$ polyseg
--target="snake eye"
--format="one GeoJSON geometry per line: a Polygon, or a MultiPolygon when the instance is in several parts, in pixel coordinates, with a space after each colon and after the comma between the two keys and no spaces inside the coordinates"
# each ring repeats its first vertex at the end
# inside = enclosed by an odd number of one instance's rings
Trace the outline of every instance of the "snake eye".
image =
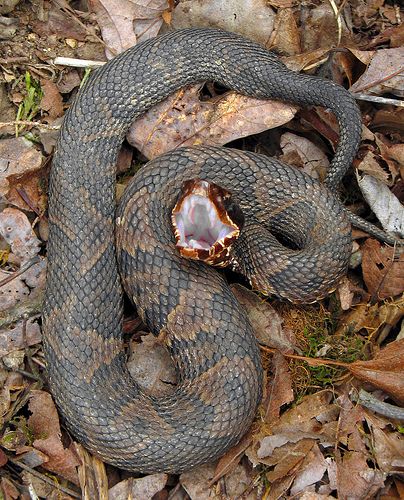
{"type": "Polygon", "coordinates": [[[182,256],[193,259],[200,260],[212,265],[223,267],[229,264],[231,257],[231,248],[234,242],[238,237],[244,221],[241,209],[231,199],[230,193],[226,190],[215,184],[198,179],[194,179],[184,183],[177,202],[172,212],[172,222],[177,246],[182,256]]]}

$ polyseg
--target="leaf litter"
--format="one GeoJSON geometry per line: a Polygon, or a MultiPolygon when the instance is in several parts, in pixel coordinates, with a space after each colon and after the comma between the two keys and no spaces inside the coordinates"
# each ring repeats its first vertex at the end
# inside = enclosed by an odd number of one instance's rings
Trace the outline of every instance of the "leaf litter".
{"type": "MultiPolygon", "coordinates": [[[[363,140],[354,165],[360,174],[349,172],[340,191],[347,207],[399,235],[402,228],[404,192],[404,147],[401,109],[386,101],[376,105],[371,98],[384,96],[395,102],[402,96],[403,30],[398,20],[404,12],[390,2],[318,3],[306,7],[294,0],[233,2],[165,1],[95,0],[72,7],[61,0],[56,3],[29,4],[23,0],[3,15],[0,30],[4,50],[1,56],[0,181],[0,413],[3,425],[0,444],[1,492],[4,498],[80,498],[80,488],[84,498],[198,498],[303,498],[403,498],[404,485],[401,481],[404,463],[402,415],[404,358],[404,278],[401,248],[391,248],[356,230],[349,272],[338,291],[318,305],[302,307],[262,298],[237,284],[231,286],[247,311],[260,343],[265,372],[264,397],[254,425],[242,441],[218,461],[176,477],[158,473],[140,478],[105,465],[72,440],[59,421],[51,396],[46,391],[39,319],[45,276],[47,166],[54,147],[57,127],[85,75],[84,70],[52,66],[55,56],[101,61],[136,43],[173,27],[203,25],[235,30],[278,52],[291,69],[318,73],[350,86],[362,98],[363,140]]],[[[128,139],[137,149],[123,154],[120,164],[120,184],[148,158],[184,144],[225,144],[274,155],[320,179],[324,178],[339,135],[335,120],[325,109],[298,109],[287,103],[262,102],[241,97],[208,83],[182,90],[152,110],[134,125],[128,139]]],[[[132,350],[133,376],[142,377],[149,390],[171,392],[175,386],[175,376],[167,373],[173,368],[162,355],[147,361],[148,352],[159,353],[155,340],[143,334],[144,325],[129,312],[124,324],[132,350]]]]}

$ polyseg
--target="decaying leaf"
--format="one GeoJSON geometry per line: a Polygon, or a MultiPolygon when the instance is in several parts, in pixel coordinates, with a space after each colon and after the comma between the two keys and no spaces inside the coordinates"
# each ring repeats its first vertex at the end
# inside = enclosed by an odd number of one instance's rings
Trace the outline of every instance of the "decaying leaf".
{"type": "Polygon", "coordinates": [[[292,386],[292,379],[288,364],[285,358],[280,352],[276,352],[272,358],[271,368],[272,376],[269,383],[269,393],[264,420],[269,424],[276,422],[278,419],[280,414],[280,410],[283,405],[293,401],[294,397],[292,386]]]}
{"type": "Polygon", "coordinates": [[[282,327],[283,320],[267,300],[262,300],[258,295],[239,284],[232,284],[231,288],[237,299],[245,308],[254,331],[256,337],[261,344],[278,349],[285,353],[294,351],[296,342],[293,332],[290,329],[282,327]]]}
{"type": "Polygon", "coordinates": [[[215,27],[238,33],[258,42],[265,46],[268,42],[273,29],[275,13],[265,0],[181,0],[173,11],[172,20],[172,25],[175,29],[196,26],[215,27]]]}
{"type": "Polygon", "coordinates": [[[397,233],[400,237],[404,237],[404,208],[396,197],[388,188],[385,184],[374,177],[369,175],[365,175],[361,176],[357,175],[358,184],[365,199],[381,223],[384,229],[388,232],[392,232],[397,233]]]}
{"type": "Polygon", "coordinates": [[[268,129],[284,124],[293,118],[297,108],[277,101],[258,100],[231,92],[204,102],[199,99],[200,85],[193,85],[176,93],[150,110],[133,124],[127,136],[128,142],[137,148],[149,159],[180,146],[205,145],[222,145],[238,138],[261,132],[268,129]]]}
{"type": "Polygon", "coordinates": [[[317,146],[306,138],[287,132],[281,136],[280,145],[283,152],[281,160],[288,164],[304,168],[302,169],[314,178],[323,180],[327,173],[329,165],[328,159],[324,152],[317,146]]]}
{"type": "Polygon", "coordinates": [[[57,411],[50,394],[43,391],[31,390],[29,409],[31,413],[28,424],[34,435],[35,439],[33,443],[33,447],[47,455],[48,461],[42,465],[45,468],[56,473],[77,484],[78,480],[76,468],[80,463],[70,448],[65,448],[61,440],[61,431],[57,411]]]}
{"type": "Polygon", "coordinates": [[[101,28],[103,39],[108,47],[107,56],[109,58],[113,57],[139,42],[145,40],[155,37],[158,33],[163,22],[162,13],[169,8],[168,0],[89,0],[90,9],[96,14],[97,22],[101,28]]]}
{"type": "Polygon", "coordinates": [[[350,91],[359,93],[367,93],[379,95],[386,93],[392,93],[400,97],[404,96],[404,82],[401,74],[404,66],[404,46],[390,49],[381,49],[376,51],[371,54],[371,61],[366,71],[352,86],[350,91]]]}
{"type": "Polygon", "coordinates": [[[54,119],[63,115],[64,110],[63,107],[63,100],[60,94],[56,84],[50,80],[46,79],[41,79],[41,88],[43,92],[43,96],[41,101],[40,106],[43,111],[47,112],[49,118],[54,119]]]}
{"type": "Polygon", "coordinates": [[[27,319],[29,320],[19,322],[13,327],[5,329],[0,329],[0,357],[16,350],[22,349],[28,346],[35,345],[41,341],[41,331],[38,323],[32,319],[27,319]]]}
{"type": "Polygon", "coordinates": [[[368,239],[362,247],[362,265],[363,277],[368,290],[374,298],[381,299],[400,295],[404,290],[404,254],[400,254],[398,249],[381,245],[377,240],[372,239],[368,239]]]}
{"type": "Polygon", "coordinates": [[[164,473],[158,473],[156,474],[152,474],[145,477],[136,479],[130,478],[122,481],[110,488],[108,495],[109,500],[126,500],[130,498],[146,500],[151,500],[166,486],[168,475],[164,473]]]}
{"type": "Polygon", "coordinates": [[[392,342],[379,352],[372,360],[366,361],[356,361],[349,366],[350,371],[356,378],[363,380],[384,391],[391,396],[400,404],[404,404],[404,339],[400,339],[392,342]]]}
{"type": "Polygon", "coordinates": [[[159,396],[171,394],[175,387],[177,381],[174,367],[168,352],[152,334],[142,337],[142,343],[138,344],[133,342],[131,344],[131,354],[128,363],[128,367],[131,374],[143,390],[152,395],[159,396]]]}
{"type": "Polygon", "coordinates": [[[377,179],[383,183],[389,185],[389,177],[388,173],[384,170],[378,162],[375,154],[371,151],[367,151],[365,155],[362,160],[357,167],[359,171],[364,172],[362,173],[368,174],[377,179]]]}
{"type": "Polygon", "coordinates": [[[37,255],[40,249],[40,241],[36,236],[26,215],[19,210],[12,208],[5,208],[0,214],[0,234],[11,247],[11,251],[19,260],[21,264],[25,263],[37,255]]]}
{"type": "Polygon", "coordinates": [[[399,297],[395,300],[383,302],[385,303],[372,305],[366,304],[360,304],[356,306],[349,311],[340,319],[340,323],[335,335],[340,336],[359,332],[364,329],[370,334],[375,336],[381,328],[386,328],[390,329],[396,325],[404,315],[404,301],[403,297],[399,297]]]}
{"type": "Polygon", "coordinates": [[[38,184],[39,172],[42,165],[42,155],[31,142],[24,138],[13,138],[0,140],[0,196],[4,197],[11,203],[25,210],[33,210],[24,199],[24,193],[34,206],[39,208],[43,205],[42,192],[38,184]]]}

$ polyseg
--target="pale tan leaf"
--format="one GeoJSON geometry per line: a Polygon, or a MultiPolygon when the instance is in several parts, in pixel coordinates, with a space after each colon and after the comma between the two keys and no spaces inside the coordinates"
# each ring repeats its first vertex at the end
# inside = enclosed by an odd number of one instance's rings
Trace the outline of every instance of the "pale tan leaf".
{"type": "Polygon", "coordinates": [[[179,91],[150,110],[133,124],[127,136],[128,142],[137,148],[149,159],[180,146],[205,145],[222,145],[238,138],[258,133],[273,127],[279,126],[291,120],[296,112],[296,107],[276,101],[258,100],[230,92],[207,101],[200,101],[199,96],[201,85],[195,85],[179,91]]]}

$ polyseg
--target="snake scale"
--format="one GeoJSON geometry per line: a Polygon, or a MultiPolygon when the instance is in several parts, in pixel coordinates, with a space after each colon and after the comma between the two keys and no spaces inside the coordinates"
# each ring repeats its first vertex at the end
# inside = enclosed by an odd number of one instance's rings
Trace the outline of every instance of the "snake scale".
{"type": "Polygon", "coordinates": [[[131,122],[174,91],[190,83],[213,80],[239,92],[257,98],[275,98],[303,105],[320,105],[331,109],[340,124],[340,141],[325,183],[335,189],[354,157],[360,137],[361,123],[358,108],[348,92],[333,82],[289,71],[277,57],[258,45],[235,34],[214,29],[194,28],[175,31],[142,43],[117,57],[91,75],[66,115],[55,152],[50,178],[48,264],[46,297],[43,317],[45,354],[51,391],[70,432],[86,447],[107,462],[126,469],[141,472],[180,472],[220,456],[240,439],[252,423],[261,397],[262,370],[258,348],[246,314],[237,302],[221,274],[205,264],[181,258],[175,248],[169,217],[182,181],[193,178],[209,179],[232,192],[248,220],[234,251],[247,254],[246,261],[238,264],[241,270],[250,274],[250,281],[292,300],[310,301],[326,293],[346,270],[350,249],[350,226],[347,216],[330,190],[293,168],[265,156],[222,148],[181,148],[152,161],[135,176],[118,209],[115,246],[115,166],[119,149],[131,122]],[[122,292],[116,257],[127,274],[122,280],[143,321],[168,347],[178,372],[178,384],[172,395],[158,398],[144,394],[128,373],[122,339],[122,292]],[[265,260],[270,282],[260,283],[262,272],[255,270],[259,253],[265,260]],[[269,231],[294,242],[297,248],[284,247],[269,231]],[[250,232],[255,235],[255,245],[246,239],[250,232]],[[272,238],[275,249],[270,248],[267,237],[272,238]]]}

